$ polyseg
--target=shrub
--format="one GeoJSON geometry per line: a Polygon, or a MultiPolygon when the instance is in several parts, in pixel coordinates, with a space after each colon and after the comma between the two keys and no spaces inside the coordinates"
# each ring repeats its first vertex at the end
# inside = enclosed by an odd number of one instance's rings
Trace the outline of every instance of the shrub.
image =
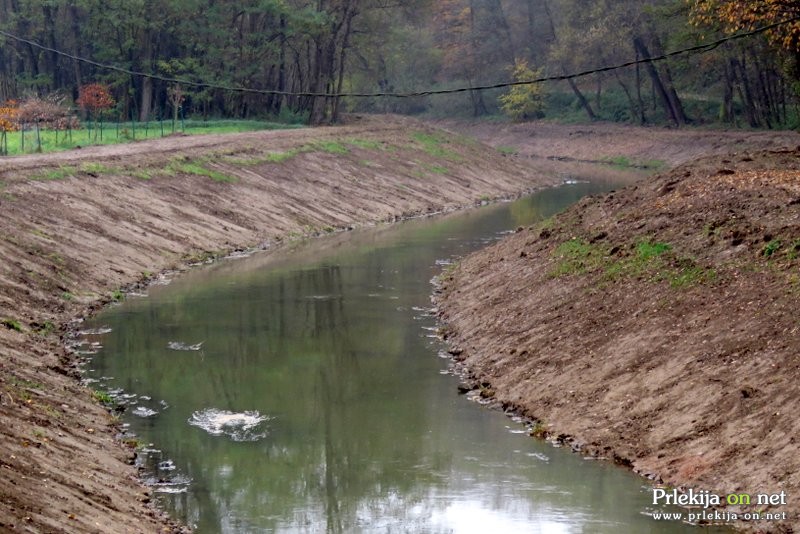
{"type": "MultiPolygon", "coordinates": [[[[541,84],[526,84],[513,86],[508,93],[499,97],[501,108],[505,114],[515,120],[522,120],[542,117],[544,108],[544,92],[541,84]]],[[[513,69],[513,77],[516,82],[529,81],[541,76],[543,70],[532,70],[525,60],[517,60],[513,69]]]]}

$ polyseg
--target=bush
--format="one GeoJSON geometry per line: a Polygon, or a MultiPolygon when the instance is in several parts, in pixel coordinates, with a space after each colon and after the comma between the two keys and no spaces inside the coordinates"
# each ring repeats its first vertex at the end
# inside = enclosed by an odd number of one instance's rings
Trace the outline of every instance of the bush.
{"type": "MultiPolygon", "coordinates": [[[[544,92],[542,84],[526,84],[513,86],[508,93],[499,97],[501,108],[506,115],[515,120],[523,120],[543,117],[544,103],[544,92]]],[[[525,60],[517,60],[513,69],[513,79],[518,82],[533,80],[541,76],[542,70],[534,70],[530,68],[525,60]]]]}

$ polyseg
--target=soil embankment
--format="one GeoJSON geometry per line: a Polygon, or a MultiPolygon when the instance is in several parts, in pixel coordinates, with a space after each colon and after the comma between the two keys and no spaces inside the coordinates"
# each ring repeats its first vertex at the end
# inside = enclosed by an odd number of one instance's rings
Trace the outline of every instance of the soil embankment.
{"type": "MultiPolygon", "coordinates": [[[[513,408],[541,422],[541,433],[590,454],[613,459],[665,484],[709,490],[715,493],[787,494],[787,506],[753,506],[750,510],[787,514],[787,520],[738,523],[745,529],[786,532],[798,529],[800,497],[800,422],[795,415],[800,406],[800,313],[800,147],[800,135],[776,133],[774,150],[740,151],[737,146],[760,147],[760,133],[731,147],[735,153],[696,160],[641,184],[602,197],[588,199],[539,226],[523,229],[496,245],[469,257],[443,279],[443,293],[437,297],[448,337],[466,380],[499,406],[513,408]]],[[[740,134],[709,134],[721,139],[740,134]]],[[[726,512],[744,512],[743,508],[729,507],[726,512]]]]}
{"type": "MultiPolygon", "coordinates": [[[[0,159],[0,427],[0,531],[61,532],[156,532],[168,525],[150,506],[150,492],[139,484],[128,462],[133,451],[117,440],[112,418],[79,382],[77,356],[64,350],[61,338],[69,321],[121,296],[115,289],[207,257],[208,252],[275,244],[286,238],[326,233],[336,229],[471,204],[475,201],[509,195],[556,182],[556,171],[538,172],[527,159],[508,157],[457,133],[447,134],[412,121],[378,117],[340,128],[250,133],[227,136],[181,137],[116,146],[86,148],[66,153],[0,159]]],[[[647,159],[658,159],[669,143],[665,140],[647,159]]],[[[620,131],[617,142],[630,138],[620,131]]]]}
{"type": "Polygon", "coordinates": [[[342,127],[187,138],[85,149],[68,153],[0,159],[0,455],[0,531],[63,532],[157,532],[166,524],[148,505],[151,495],[136,481],[134,468],[127,464],[133,450],[116,441],[111,417],[78,381],[77,357],[63,350],[59,337],[69,320],[121,295],[115,289],[206,257],[208,251],[223,251],[277,243],[283,239],[329,232],[349,226],[384,221],[471,204],[482,199],[514,195],[555,181],[470,139],[429,128],[417,122],[393,118],[342,127]]]}

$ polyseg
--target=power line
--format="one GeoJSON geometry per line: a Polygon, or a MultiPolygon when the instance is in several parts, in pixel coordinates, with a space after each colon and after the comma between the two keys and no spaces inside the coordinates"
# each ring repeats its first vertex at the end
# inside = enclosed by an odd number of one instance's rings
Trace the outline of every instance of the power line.
{"type": "Polygon", "coordinates": [[[337,98],[342,97],[365,98],[383,97],[406,98],[487,90],[574,79],[634,66],[640,64],[660,62],[680,55],[709,52],[728,42],[754,36],[785,25],[800,21],[800,16],[794,18],[770,24],[745,32],[737,33],[706,44],[702,44],[666,53],[653,57],[634,60],[618,64],[592,69],[570,74],[542,77],[536,79],[448,89],[429,90],[412,92],[332,93],[297,92],[231,86],[210,82],[199,82],[191,80],[175,78],[135,71],[122,67],[106,64],[71,54],[1,30],[0,35],[67,58],[103,69],[134,76],[139,76],[159,81],[197,87],[245,93],[280,96],[337,98]]]}

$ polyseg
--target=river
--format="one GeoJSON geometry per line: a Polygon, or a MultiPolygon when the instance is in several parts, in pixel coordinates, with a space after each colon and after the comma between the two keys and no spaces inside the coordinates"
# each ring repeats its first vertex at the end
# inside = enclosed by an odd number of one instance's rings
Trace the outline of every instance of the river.
{"type": "Polygon", "coordinates": [[[302,532],[555,533],[682,532],[697,529],[679,522],[653,520],[652,492],[645,480],[607,462],[592,461],[529,436],[526,424],[459,396],[430,308],[431,280],[454,259],[498,239],[516,227],[535,224],[584,196],[614,187],[608,183],[582,183],[572,183],[515,201],[449,215],[360,230],[290,244],[276,250],[198,268],[105,311],[86,325],[87,382],[126,406],[122,421],[141,442],[140,460],[163,508],[200,532],[302,532]]]}

